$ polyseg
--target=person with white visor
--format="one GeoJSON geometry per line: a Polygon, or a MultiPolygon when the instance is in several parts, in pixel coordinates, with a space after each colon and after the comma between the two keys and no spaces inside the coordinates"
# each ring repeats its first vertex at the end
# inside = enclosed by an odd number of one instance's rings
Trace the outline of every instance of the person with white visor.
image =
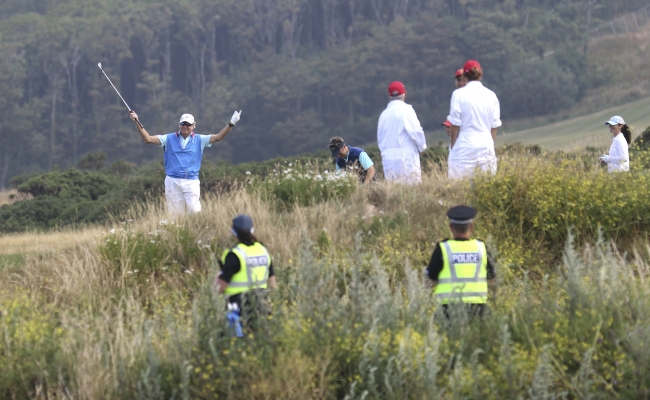
{"type": "Polygon", "coordinates": [[[463,87],[455,90],[452,95],[449,114],[447,118],[451,125],[450,133],[451,141],[451,148],[448,160],[448,176],[452,179],[458,179],[473,176],[476,167],[493,174],[497,171],[497,160],[495,152],[495,143],[497,130],[501,125],[499,100],[494,92],[482,85],[481,81],[483,74],[480,64],[474,60],[468,60],[463,67],[463,74],[469,82],[463,87]]]}
{"type": "Polygon", "coordinates": [[[420,156],[427,148],[424,133],[413,107],[405,102],[407,94],[404,84],[398,81],[393,81],[388,88],[389,103],[379,118],[377,134],[378,146],[381,153],[385,180],[411,184],[421,183],[421,175],[420,156]]]}
{"type": "Polygon", "coordinates": [[[614,172],[629,171],[630,167],[628,146],[631,142],[631,131],[629,127],[625,122],[621,116],[614,116],[605,122],[613,136],[613,140],[608,154],[599,157],[599,162],[604,165],[606,164],[610,173],[614,172]]]}
{"type": "Polygon", "coordinates": [[[217,134],[205,135],[194,134],[194,129],[196,125],[193,115],[189,114],[183,114],[180,119],[178,131],[164,135],[156,135],[152,136],[142,127],[137,123],[138,117],[134,111],[130,111],[130,117],[134,122],[143,141],[147,144],[156,144],[164,148],[164,162],[166,174],[165,183],[165,191],[167,210],[172,215],[181,215],[201,212],[199,171],[201,166],[203,151],[205,147],[211,147],[213,143],[223,140],[240,118],[241,112],[235,111],[229,123],[217,134]]]}

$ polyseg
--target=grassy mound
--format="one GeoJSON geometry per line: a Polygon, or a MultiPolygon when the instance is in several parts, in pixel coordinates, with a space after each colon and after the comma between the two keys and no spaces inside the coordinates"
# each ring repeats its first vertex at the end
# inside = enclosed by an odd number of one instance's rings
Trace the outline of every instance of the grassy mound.
{"type": "Polygon", "coordinates": [[[419,186],[405,186],[383,182],[365,187],[352,180],[337,189],[321,201],[313,201],[322,189],[313,165],[306,173],[287,166],[257,183],[246,181],[220,193],[207,195],[202,214],[171,220],[158,200],[138,203],[100,228],[6,235],[0,238],[0,309],[4,339],[0,341],[0,392],[16,398],[73,396],[81,398],[348,398],[571,398],[594,397],[645,398],[650,392],[647,316],[650,312],[647,199],[650,190],[645,169],[612,176],[594,164],[594,154],[567,155],[512,148],[500,156],[498,174],[461,182],[446,180],[444,167],[432,166],[419,186]],[[451,322],[443,317],[421,274],[435,243],[449,235],[445,213],[450,206],[465,203],[479,208],[476,235],[485,239],[497,267],[498,285],[490,294],[488,318],[473,321],[457,309],[451,322]],[[218,269],[214,259],[234,243],[227,226],[237,213],[253,215],[257,234],[273,255],[280,287],[272,293],[273,313],[240,341],[229,337],[223,301],[211,288],[218,269]]]}

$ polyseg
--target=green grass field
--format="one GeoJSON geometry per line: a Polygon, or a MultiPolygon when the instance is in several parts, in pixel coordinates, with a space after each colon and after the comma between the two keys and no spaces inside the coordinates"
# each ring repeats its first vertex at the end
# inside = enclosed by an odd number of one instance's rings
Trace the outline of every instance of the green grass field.
{"type": "Polygon", "coordinates": [[[608,130],[603,123],[614,115],[620,115],[633,129],[633,134],[640,134],[650,123],[650,98],[643,98],[633,102],[605,109],[591,114],[527,129],[511,132],[506,130],[498,132],[497,145],[518,142],[528,145],[537,144],[548,150],[563,150],[567,151],[583,149],[587,146],[607,148],[611,142],[611,137],[608,130]]]}
{"type": "MultiPolygon", "coordinates": [[[[599,111],[551,123],[542,123],[538,126],[524,129],[508,130],[509,121],[504,121],[504,127],[497,132],[497,146],[518,142],[525,145],[538,145],[547,150],[557,150],[570,151],[583,150],[588,146],[607,149],[611,143],[611,136],[604,122],[614,115],[620,115],[632,128],[634,137],[650,126],[650,98],[646,97],[635,101],[603,109],[599,111]]],[[[434,144],[442,141],[447,145],[449,141],[444,130],[438,129],[433,132],[427,132],[427,143],[434,144]]]]}

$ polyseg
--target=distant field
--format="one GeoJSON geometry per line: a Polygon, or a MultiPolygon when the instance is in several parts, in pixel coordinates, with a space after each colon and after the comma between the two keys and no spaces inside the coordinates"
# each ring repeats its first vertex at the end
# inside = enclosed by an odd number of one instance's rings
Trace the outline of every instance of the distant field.
{"type": "Polygon", "coordinates": [[[650,98],[644,98],[633,102],[606,109],[590,114],[537,127],[514,132],[500,131],[497,136],[497,145],[502,145],[508,143],[519,142],[523,144],[537,144],[548,150],[572,150],[583,149],[587,146],[608,147],[611,142],[611,136],[603,123],[614,115],[620,115],[633,129],[633,134],[639,135],[646,127],[650,126],[650,98]]]}
{"type": "MultiPolygon", "coordinates": [[[[614,115],[620,115],[633,128],[633,136],[640,134],[646,127],[650,126],[650,96],[636,101],[608,108],[589,114],[573,118],[566,119],[553,123],[542,123],[537,127],[513,131],[507,129],[508,121],[504,121],[506,129],[499,129],[497,136],[497,146],[518,142],[527,145],[537,144],[548,150],[562,150],[566,151],[583,150],[588,146],[599,147],[605,149],[611,144],[611,137],[608,130],[603,123],[614,115]]],[[[426,134],[427,142],[432,145],[441,141],[447,146],[449,141],[444,130],[437,129],[426,134]]]]}

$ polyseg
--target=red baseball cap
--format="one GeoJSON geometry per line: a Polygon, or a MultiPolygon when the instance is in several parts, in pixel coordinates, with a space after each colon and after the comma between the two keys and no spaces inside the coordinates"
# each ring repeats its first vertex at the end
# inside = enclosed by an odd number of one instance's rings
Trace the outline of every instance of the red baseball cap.
{"type": "Polygon", "coordinates": [[[444,122],[440,124],[443,125],[447,127],[450,127],[451,125],[450,121],[447,120],[444,122]]]}
{"type": "Polygon", "coordinates": [[[389,84],[388,88],[388,92],[389,96],[399,96],[405,94],[406,90],[404,84],[398,81],[394,81],[389,84]]]}
{"type": "Polygon", "coordinates": [[[475,68],[480,71],[482,71],[482,69],[478,61],[474,60],[468,60],[464,65],[463,69],[465,73],[467,73],[471,72],[471,70],[475,68]]]}
{"type": "Polygon", "coordinates": [[[461,68],[462,69],[458,69],[455,74],[455,78],[457,78],[462,75],[463,75],[463,69],[461,68]]]}

